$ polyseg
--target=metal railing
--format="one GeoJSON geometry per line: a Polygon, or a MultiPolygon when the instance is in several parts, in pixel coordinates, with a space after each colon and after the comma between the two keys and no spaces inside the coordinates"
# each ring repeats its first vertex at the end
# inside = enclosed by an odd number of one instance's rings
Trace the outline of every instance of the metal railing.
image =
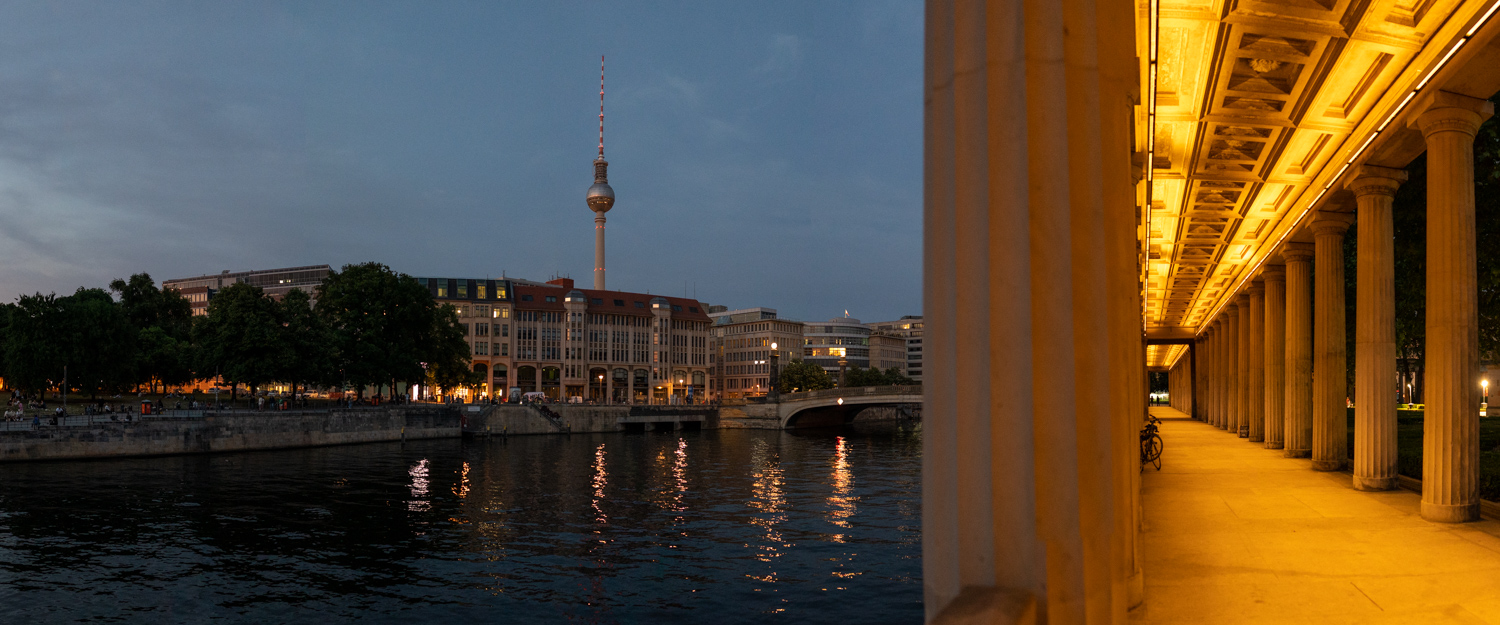
{"type": "Polygon", "coordinates": [[[780,399],[783,403],[796,401],[831,398],[841,398],[873,396],[910,395],[920,396],[922,392],[922,385],[893,385],[889,386],[854,387],[829,389],[782,394],[780,399]]]}

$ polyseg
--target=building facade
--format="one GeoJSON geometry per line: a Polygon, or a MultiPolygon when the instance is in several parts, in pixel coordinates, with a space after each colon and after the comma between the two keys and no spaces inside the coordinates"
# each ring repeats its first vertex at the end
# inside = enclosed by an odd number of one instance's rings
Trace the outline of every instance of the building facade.
{"type": "Polygon", "coordinates": [[[905,368],[905,375],[920,383],[922,379],[923,332],[923,317],[908,315],[895,321],[868,323],[873,332],[898,336],[905,340],[906,361],[905,368]]]}
{"type": "Polygon", "coordinates": [[[775,309],[761,307],[736,310],[725,310],[715,306],[716,311],[710,314],[714,321],[712,331],[713,397],[721,399],[762,396],[769,392],[771,359],[773,350],[777,357],[777,366],[784,368],[793,358],[802,356],[804,323],[778,319],[775,309]]]}
{"type": "Polygon", "coordinates": [[[837,317],[824,322],[808,322],[805,327],[804,338],[803,360],[821,367],[837,380],[840,369],[840,360],[846,361],[848,368],[860,367],[865,368],[870,366],[869,338],[872,330],[857,319],[849,317],[837,317]]]}
{"type": "Polygon", "coordinates": [[[315,297],[317,288],[332,271],[329,265],[320,265],[237,272],[225,271],[221,273],[162,281],[162,290],[175,289],[190,301],[193,316],[206,315],[209,302],[218,291],[232,284],[243,282],[262,288],[265,293],[278,299],[294,289],[300,289],[315,297]]]}
{"type": "Polygon", "coordinates": [[[870,367],[884,371],[894,368],[905,374],[907,367],[906,339],[898,336],[875,331],[869,337],[869,359],[870,367]]]}
{"type": "Polygon", "coordinates": [[[457,394],[479,400],[539,392],[557,401],[591,401],[595,403],[676,403],[706,400],[709,383],[709,317],[697,300],[625,292],[576,289],[571,279],[559,279],[544,283],[511,279],[497,280],[418,278],[439,302],[454,306],[467,333],[474,371],[481,373],[484,383],[472,394],[465,390],[457,394]]]}

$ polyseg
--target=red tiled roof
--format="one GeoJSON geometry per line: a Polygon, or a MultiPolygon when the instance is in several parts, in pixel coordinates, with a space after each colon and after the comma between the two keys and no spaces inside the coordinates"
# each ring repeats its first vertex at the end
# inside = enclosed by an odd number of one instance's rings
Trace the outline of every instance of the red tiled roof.
{"type": "Polygon", "coordinates": [[[588,300],[586,312],[598,314],[614,314],[638,316],[651,316],[650,300],[659,297],[665,299],[671,305],[680,306],[682,311],[673,311],[671,318],[705,322],[710,322],[711,318],[704,312],[704,306],[695,299],[619,291],[566,288],[562,286],[535,286],[515,284],[513,288],[516,308],[523,310],[548,310],[565,311],[564,299],[570,291],[577,290],[583,293],[588,300]],[[546,296],[554,296],[557,302],[546,302],[546,296]],[[623,300],[624,306],[613,305],[615,300],[623,300]],[[524,295],[532,295],[532,301],[523,301],[524,295]],[[646,308],[635,307],[637,301],[642,302],[646,308]],[[595,299],[602,300],[603,304],[594,304],[595,299]]]}

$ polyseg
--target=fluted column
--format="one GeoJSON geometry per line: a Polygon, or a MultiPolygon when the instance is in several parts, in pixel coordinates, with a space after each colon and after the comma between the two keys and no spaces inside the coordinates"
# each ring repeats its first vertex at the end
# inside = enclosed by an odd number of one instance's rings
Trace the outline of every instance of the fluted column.
{"type": "Polygon", "coordinates": [[[1284,266],[1268,265],[1261,271],[1264,287],[1264,412],[1264,448],[1269,449],[1282,449],[1284,444],[1285,420],[1285,349],[1286,287],[1284,266]]]}
{"type": "Polygon", "coordinates": [[[1314,470],[1331,471],[1342,469],[1348,458],[1347,391],[1347,339],[1345,321],[1345,292],[1343,236],[1353,218],[1350,214],[1319,211],[1311,225],[1315,239],[1315,263],[1313,413],[1312,457],[1314,470]]]}
{"type": "Polygon", "coordinates": [[[1284,408],[1285,431],[1284,455],[1288,457],[1305,458],[1311,455],[1312,405],[1312,269],[1313,245],[1293,242],[1285,245],[1281,253],[1285,262],[1286,280],[1286,296],[1285,331],[1286,335],[1285,364],[1286,392],[1284,408]]]}
{"type": "Polygon", "coordinates": [[[1233,300],[1224,308],[1225,326],[1225,354],[1224,360],[1225,420],[1220,427],[1232,433],[1237,433],[1239,409],[1238,358],[1239,348],[1239,308],[1233,300]]]}
{"type": "Polygon", "coordinates": [[[1427,217],[1425,394],[1422,517],[1435,522],[1460,522],[1479,519],[1477,486],[1479,454],[1478,419],[1477,277],[1476,272],[1473,142],[1479,125],[1494,112],[1492,103],[1447,92],[1437,92],[1418,105],[1425,111],[1416,119],[1427,145],[1427,217]]]}
{"type": "Polygon", "coordinates": [[[1249,442],[1264,442],[1264,406],[1265,393],[1264,346],[1264,284],[1257,280],[1252,282],[1249,292],[1248,371],[1247,417],[1248,423],[1247,430],[1249,442]]]}
{"type": "Polygon", "coordinates": [[[1234,424],[1234,430],[1241,439],[1249,436],[1250,399],[1251,392],[1250,377],[1250,351],[1251,337],[1250,330],[1252,323],[1250,312],[1250,299],[1248,293],[1242,293],[1234,300],[1238,309],[1237,324],[1237,345],[1235,383],[1236,391],[1237,416],[1234,424]]]}
{"type": "Polygon", "coordinates": [[[1394,256],[1392,202],[1396,189],[1407,177],[1405,171],[1364,165],[1350,186],[1358,203],[1357,267],[1355,415],[1353,485],[1358,490],[1374,491],[1394,489],[1397,484],[1397,434],[1396,405],[1393,392],[1397,385],[1395,364],[1394,256]]]}

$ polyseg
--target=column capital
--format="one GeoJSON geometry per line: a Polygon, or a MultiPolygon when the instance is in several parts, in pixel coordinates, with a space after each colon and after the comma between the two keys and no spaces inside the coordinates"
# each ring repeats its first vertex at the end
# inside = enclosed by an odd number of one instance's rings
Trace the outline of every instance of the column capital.
{"type": "Polygon", "coordinates": [[[1356,169],[1354,178],[1346,186],[1357,198],[1374,195],[1393,197],[1400,184],[1408,179],[1408,175],[1404,170],[1368,165],[1362,165],[1356,169]]]}
{"type": "Polygon", "coordinates": [[[1244,290],[1246,294],[1252,297],[1259,294],[1263,294],[1265,286],[1263,280],[1258,277],[1251,280],[1248,287],[1244,290]]]}
{"type": "Polygon", "coordinates": [[[1341,235],[1352,225],[1354,218],[1353,214],[1336,212],[1325,210],[1317,210],[1309,226],[1316,236],[1341,235]]]}
{"type": "Polygon", "coordinates": [[[1286,263],[1297,262],[1307,262],[1312,260],[1315,254],[1315,250],[1313,245],[1308,243],[1294,242],[1288,242],[1281,248],[1280,253],[1286,263]]]}
{"type": "Polygon", "coordinates": [[[1283,282],[1285,279],[1285,265],[1273,265],[1267,264],[1262,267],[1260,274],[1262,279],[1265,283],[1278,282],[1283,282]]]}
{"type": "Polygon", "coordinates": [[[1482,123],[1494,114],[1494,106],[1490,101],[1450,92],[1436,90],[1414,101],[1414,114],[1411,126],[1418,129],[1426,139],[1440,132],[1458,132],[1473,137],[1482,123]]]}
{"type": "Polygon", "coordinates": [[[1248,287],[1247,289],[1241,291],[1235,296],[1234,303],[1241,308],[1248,308],[1250,305],[1250,295],[1248,287]]]}
{"type": "Polygon", "coordinates": [[[1224,306],[1220,314],[1220,321],[1226,322],[1235,318],[1238,314],[1238,307],[1237,302],[1233,299],[1231,299],[1228,304],[1224,306]]]}

